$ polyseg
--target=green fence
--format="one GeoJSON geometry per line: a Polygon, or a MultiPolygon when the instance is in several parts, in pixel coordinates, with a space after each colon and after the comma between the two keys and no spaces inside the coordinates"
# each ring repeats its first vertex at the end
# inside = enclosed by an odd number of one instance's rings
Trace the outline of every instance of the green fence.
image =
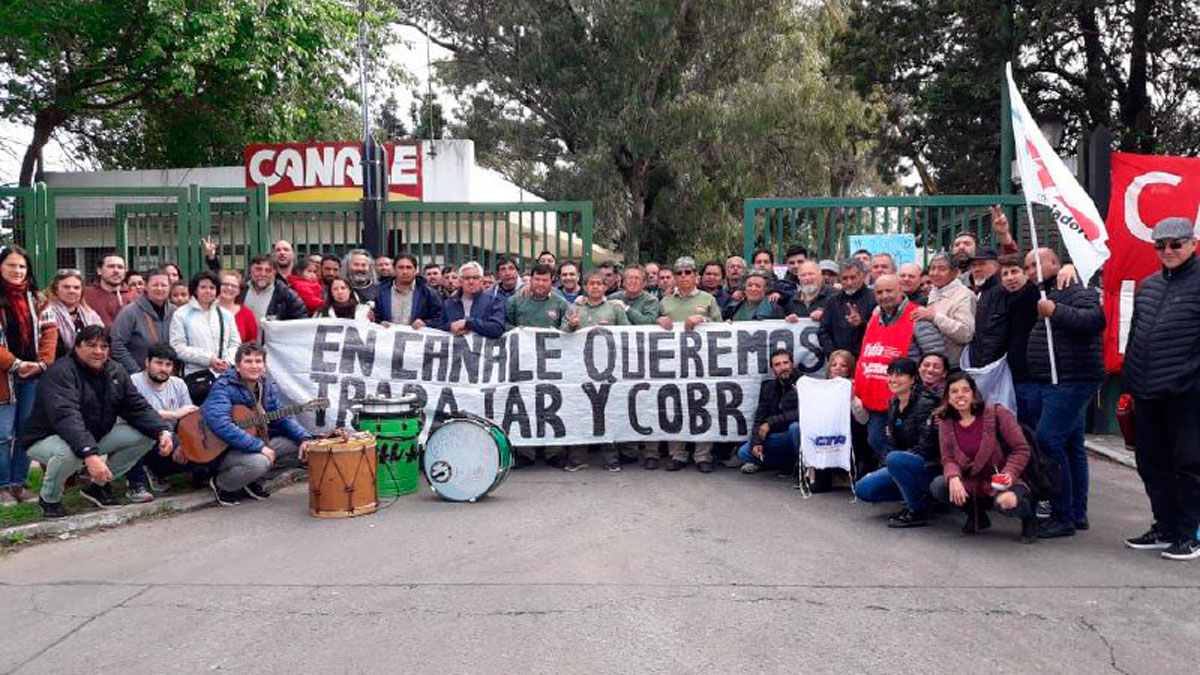
{"type": "MultiPolygon", "coordinates": [[[[744,202],[744,252],[748,261],[755,250],[763,248],[773,251],[776,260],[782,260],[786,249],[792,244],[803,244],[810,250],[809,257],[839,260],[849,257],[849,236],[857,234],[907,233],[915,236],[919,258],[924,261],[934,252],[949,249],[955,237],[964,231],[973,232],[983,243],[991,240],[990,206],[997,203],[1003,207],[1013,228],[1013,233],[1027,249],[1029,233],[1027,211],[1021,195],[975,195],[968,196],[833,198],[796,199],[749,199],[744,202]]],[[[1041,245],[1053,247],[1062,252],[1061,240],[1042,206],[1035,209],[1041,245]]]]}
{"type": "MultiPolygon", "coordinates": [[[[251,257],[268,251],[273,241],[283,238],[292,242],[298,254],[340,254],[363,245],[360,203],[272,203],[262,188],[157,187],[153,188],[46,187],[40,184],[33,188],[0,188],[0,226],[11,230],[11,239],[33,252],[36,279],[45,284],[58,268],[69,267],[91,270],[104,251],[115,249],[125,254],[131,269],[147,269],[168,260],[178,262],[185,276],[204,268],[201,240],[207,236],[217,243],[222,266],[244,269],[251,257]]],[[[499,255],[510,255],[528,261],[547,249],[560,259],[578,259],[588,269],[592,261],[593,208],[590,201],[511,203],[447,203],[395,202],[385,204],[378,234],[382,250],[392,254],[403,251],[414,253],[422,260],[452,265],[476,259],[492,268],[499,255]]]]}

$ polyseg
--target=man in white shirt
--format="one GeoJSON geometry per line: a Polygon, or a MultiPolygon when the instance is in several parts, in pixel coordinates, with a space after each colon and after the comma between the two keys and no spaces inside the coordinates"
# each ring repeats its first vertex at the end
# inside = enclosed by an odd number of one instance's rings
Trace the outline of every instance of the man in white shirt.
{"type": "MultiPolygon", "coordinates": [[[[143,370],[131,375],[130,379],[134,387],[167,423],[173,432],[179,419],[200,409],[193,404],[185,382],[179,377],[173,376],[175,362],[178,358],[176,351],[169,344],[160,342],[149,345],[143,370]]],[[[163,457],[155,453],[146,453],[127,474],[128,485],[127,498],[136,503],[152,501],[154,497],[148,490],[152,487],[157,491],[164,491],[167,486],[158,479],[185,470],[180,451],[177,447],[171,458],[163,457]]]]}

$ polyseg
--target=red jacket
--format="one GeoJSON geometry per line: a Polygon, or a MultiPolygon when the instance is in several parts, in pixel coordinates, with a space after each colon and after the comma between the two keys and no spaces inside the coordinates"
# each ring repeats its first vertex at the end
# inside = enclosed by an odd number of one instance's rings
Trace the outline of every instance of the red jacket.
{"type": "Polygon", "coordinates": [[[119,312],[126,306],[130,305],[136,300],[137,294],[134,290],[125,289],[115,292],[104,289],[98,281],[83,288],[83,301],[99,315],[105,327],[111,328],[119,312]]]}
{"type": "Polygon", "coordinates": [[[988,496],[991,477],[997,473],[1007,473],[1017,483],[1030,458],[1031,449],[1014,414],[1000,405],[988,405],[977,420],[984,425],[981,446],[973,461],[959,449],[954,427],[959,422],[948,417],[939,421],[939,440],[944,477],[948,480],[955,476],[961,477],[965,488],[972,497],[988,496]],[[1005,445],[1009,451],[1005,455],[1005,445]]]}
{"type": "Polygon", "coordinates": [[[309,279],[296,275],[290,275],[287,279],[288,283],[296,292],[305,304],[308,314],[312,314],[319,310],[325,303],[324,288],[320,281],[315,279],[309,279]]]}

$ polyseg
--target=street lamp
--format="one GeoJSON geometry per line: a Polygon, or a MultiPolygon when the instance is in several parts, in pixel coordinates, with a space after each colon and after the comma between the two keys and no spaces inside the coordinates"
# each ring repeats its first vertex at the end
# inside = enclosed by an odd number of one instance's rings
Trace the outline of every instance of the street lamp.
{"type": "Polygon", "coordinates": [[[1040,131],[1050,146],[1056,150],[1060,149],[1065,133],[1065,121],[1062,115],[1055,113],[1047,113],[1034,117],[1040,131]]]}

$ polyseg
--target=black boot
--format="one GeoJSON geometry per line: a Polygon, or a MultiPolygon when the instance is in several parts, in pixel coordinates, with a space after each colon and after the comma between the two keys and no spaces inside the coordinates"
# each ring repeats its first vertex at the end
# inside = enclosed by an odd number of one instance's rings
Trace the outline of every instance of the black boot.
{"type": "Polygon", "coordinates": [[[1036,525],[1037,519],[1033,516],[1021,518],[1021,528],[1020,541],[1024,544],[1032,544],[1038,541],[1036,534],[1036,525]]]}
{"type": "Polygon", "coordinates": [[[965,534],[978,534],[990,528],[991,524],[990,519],[984,509],[980,508],[978,502],[973,499],[968,499],[966,503],[963,505],[962,510],[966,513],[967,519],[963,526],[962,531],[965,534]]]}

